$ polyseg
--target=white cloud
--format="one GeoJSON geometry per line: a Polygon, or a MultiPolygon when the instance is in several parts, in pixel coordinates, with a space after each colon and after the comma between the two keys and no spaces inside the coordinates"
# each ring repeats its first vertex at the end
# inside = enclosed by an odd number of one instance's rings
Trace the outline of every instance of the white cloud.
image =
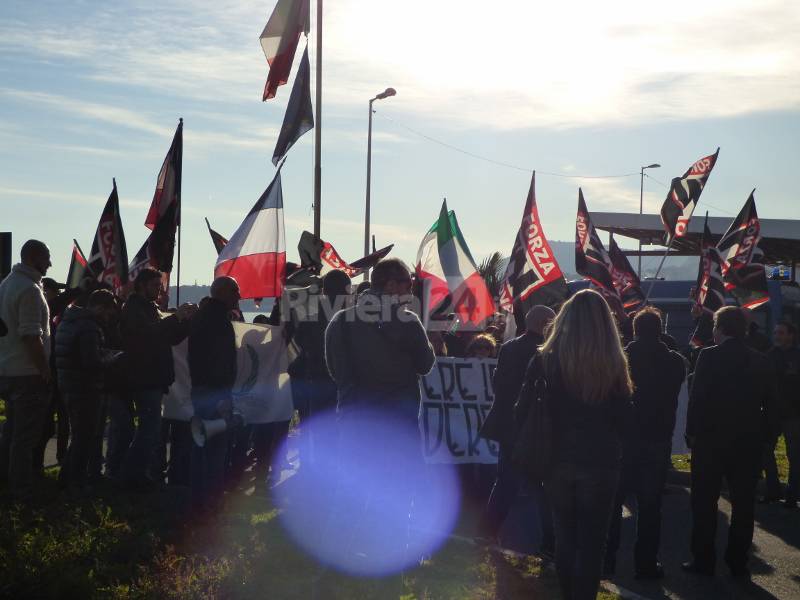
{"type": "MultiPolygon", "coordinates": [[[[654,119],[688,119],[737,115],[766,110],[795,109],[800,105],[800,6],[795,0],[741,0],[673,1],[669,6],[626,0],[604,3],[574,0],[551,3],[508,0],[494,9],[474,0],[407,0],[399,4],[369,0],[342,0],[325,6],[325,105],[329,111],[358,107],[387,84],[398,88],[395,109],[455,126],[489,127],[497,129],[643,123],[654,119]]],[[[136,9],[106,8],[75,24],[44,23],[32,37],[30,24],[10,21],[0,27],[0,46],[13,52],[67,60],[84,67],[88,78],[211,103],[245,104],[258,101],[267,69],[256,38],[272,7],[254,2],[201,2],[186,0],[164,7],[163,3],[138,3],[136,9]]],[[[124,119],[125,114],[96,110],[91,114],[100,120],[124,119]]],[[[280,104],[289,94],[287,85],[273,103],[280,104]]]]}

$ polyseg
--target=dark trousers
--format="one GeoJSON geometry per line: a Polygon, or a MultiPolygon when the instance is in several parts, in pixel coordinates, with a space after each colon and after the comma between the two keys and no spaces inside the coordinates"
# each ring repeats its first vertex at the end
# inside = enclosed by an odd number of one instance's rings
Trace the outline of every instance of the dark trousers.
{"type": "MultiPolygon", "coordinates": [[[[196,510],[215,510],[220,507],[224,492],[225,483],[224,479],[229,437],[229,432],[226,430],[206,440],[205,444],[202,448],[192,441],[192,450],[190,462],[190,484],[192,508],[196,510]]],[[[194,410],[194,415],[204,420],[214,420],[222,417],[217,408],[221,401],[230,394],[230,390],[219,390],[194,387],[191,392],[191,397],[194,410]]]]}
{"type": "Polygon", "coordinates": [[[289,426],[290,422],[286,421],[277,422],[257,424],[253,425],[252,438],[255,462],[254,470],[256,475],[256,479],[259,484],[263,484],[265,482],[271,466],[273,464],[276,452],[288,435],[289,426]]]}
{"type": "Polygon", "coordinates": [[[100,392],[90,391],[86,393],[65,393],[71,428],[70,442],[64,467],[58,479],[61,484],[77,488],[81,488],[86,485],[89,474],[89,465],[95,448],[98,431],[101,427],[100,419],[102,403],[100,392]]]}
{"type": "Polygon", "coordinates": [[[670,441],[664,442],[638,443],[626,449],[621,474],[610,525],[606,551],[606,565],[613,570],[616,560],[616,554],[619,547],[622,513],[622,507],[626,499],[633,498],[636,504],[636,539],[634,551],[635,571],[640,572],[652,571],[657,565],[660,540],[662,498],[667,472],[667,460],[671,451],[670,441]]]}
{"type": "Polygon", "coordinates": [[[23,498],[29,495],[32,491],[34,448],[41,438],[45,417],[50,400],[48,388],[41,376],[23,376],[0,377],[0,397],[6,401],[6,420],[0,436],[0,480],[8,480],[10,490],[13,495],[23,498]]]}
{"type": "Polygon", "coordinates": [[[64,461],[67,451],[69,440],[69,428],[68,413],[64,397],[55,385],[53,385],[48,409],[45,417],[44,426],[41,439],[34,449],[33,466],[35,472],[42,472],[44,468],[44,459],[47,445],[54,434],[57,436],[56,459],[60,465],[64,461]]]}
{"type": "Polygon", "coordinates": [[[754,527],[754,510],[756,483],[761,457],[761,446],[759,441],[739,440],[723,444],[715,443],[711,440],[698,439],[692,448],[691,481],[692,533],[691,546],[696,563],[702,567],[713,568],[716,560],[715,544],[718,504],[723,476],[727,482],[732,509],[725,560],[732,569],[740,569],[746,566],[748,551],[752,543],[754,527]]]}
{"type": "MultiPolygon", "coordinates": [[[[525,483],[524,479],[516,472],[512,462],[512,449],[501,443],[497,466],[496,478],[483,514],[480,527],[481,534],[493,538],[497,536],[518,494],[525,483]]],[[[555,546],[551,507],[545,490],[541,482],[529,482],[528,489],[536,506],[539,521],[541,538],[540,551],[552,552],[555,546]]]]}
{"type": "Polygon", "coordinates": [[[599,588],[607,534],[620,472],[614,469],[602,469],[581,467],[562,463],[555,466],[551,478],[544,483],[552,506],[556,546],[556,569],[564,600],[595,600],[599,588]]]}
{"type": "Polygon", "coordinates": [[[110,421],[110,427],[108,445],[106,456],[106,476],[116,479],[120,476],[123,462],[133,439],[135,430],[134,421],[134,410],[132,395],[116,392],[108,393],[107,408],[110,421]]]}
{"type": "Polygon", "coordinates": [[[783,421],[783,428],[786,445],[786,451],[789,464],[788,484],[786,490],[786,499],[789,501],[795,501],[800,500],[800,419],[792,419],[783,421]]]}
{"type": "Polygon", "coordinates": [[[132,443],[128,449],[122,467],[122,478],[130,483],[139,484],[147,481],[149,473],[154,465],[161,426],[161,403],[163,393],[161,389],[147,389],[130,392],[138,421],[132,443]]]}
{"type": "Polygon", "coordinates": [[[764,473],[766,486],[765,492],[766,496],[773,498],[777,498],[781,496],[781,488],[775,455],[776,446],[780,435],[776,434],[770,436],[763,446],[762,453],[762,469],[764,473]]]}

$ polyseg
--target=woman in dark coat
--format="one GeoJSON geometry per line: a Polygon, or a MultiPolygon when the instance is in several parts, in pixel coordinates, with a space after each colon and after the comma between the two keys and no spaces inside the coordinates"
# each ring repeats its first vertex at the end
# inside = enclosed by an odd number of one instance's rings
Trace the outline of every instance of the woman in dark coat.
{"type": "Polygon", "coordinates": [[[554,460],[550,476],[543,482],[552,506],[556,543],[556,569],[564,598],[568,600],[593,600],[596,596],[601,576],[605,543],[621,466],[622,442],[632,418],[632,385],[627,361],[616,324],[607,304],[601,295],[591,290],[583,290],[571,297],[560,311],[537,357],[530,362],[518,404],[518,418],[522,418],[533,400],[534,382],[544,376],[548,385],[547,404],[553,422],[554,460]]]}

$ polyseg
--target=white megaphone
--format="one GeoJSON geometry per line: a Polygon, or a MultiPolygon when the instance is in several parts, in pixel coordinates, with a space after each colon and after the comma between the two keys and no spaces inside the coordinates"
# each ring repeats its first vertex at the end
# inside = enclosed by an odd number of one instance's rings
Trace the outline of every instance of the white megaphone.
{"type": "Polygon", "coordinates": [[[197,416],[193,416],[190,423],[192,437],[196,445],[201,448],[205,446],[207,440],[227,430],[228,424],[225,419],[204,420],[197,416]]]}
{"type": "Polygon", "coordinates": [[[238,413],[233,413],[230,420],[222,418],[210,420],[204,420],[197,416],[192,417],[190,423],[192,437],[195,443],[199,447],[204,447],[207,441],[230,428],[236,428],[244,425],[244,419],[242,415],[238,413]]]}

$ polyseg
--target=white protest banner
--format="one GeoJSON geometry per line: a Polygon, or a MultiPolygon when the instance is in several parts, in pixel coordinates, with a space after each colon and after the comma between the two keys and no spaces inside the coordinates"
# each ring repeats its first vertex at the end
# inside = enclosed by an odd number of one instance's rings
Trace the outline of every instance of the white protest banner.
{"type": "Polygon", "coordinates": [[[499,450],[497,443],[479,437],[479,430],[489,411],[494,398],[492,386],[492,379],[497,363],[496,359],[467,359],[438,357],[433,370],[421,380],[421,398],[419,422],[423,455],[427,463],[473,463],[496,464],[499,450]]]}
{"type": "MultiPolygon", "coordinates": [[[[233,390],[234,410],[242,414],[247,425],[290,420],[293,412],[293,404],[287,368],[288,364],[287,350],[281,327],[233,322],[236,344],[237,374],[233,390]]],[[[164,399],[163,417],[187,421],[193,416],[191,400],[191,384],[188,366],[188,345],[186,340],[173,348],[173,355],[176,379],[164,399]]]]}

